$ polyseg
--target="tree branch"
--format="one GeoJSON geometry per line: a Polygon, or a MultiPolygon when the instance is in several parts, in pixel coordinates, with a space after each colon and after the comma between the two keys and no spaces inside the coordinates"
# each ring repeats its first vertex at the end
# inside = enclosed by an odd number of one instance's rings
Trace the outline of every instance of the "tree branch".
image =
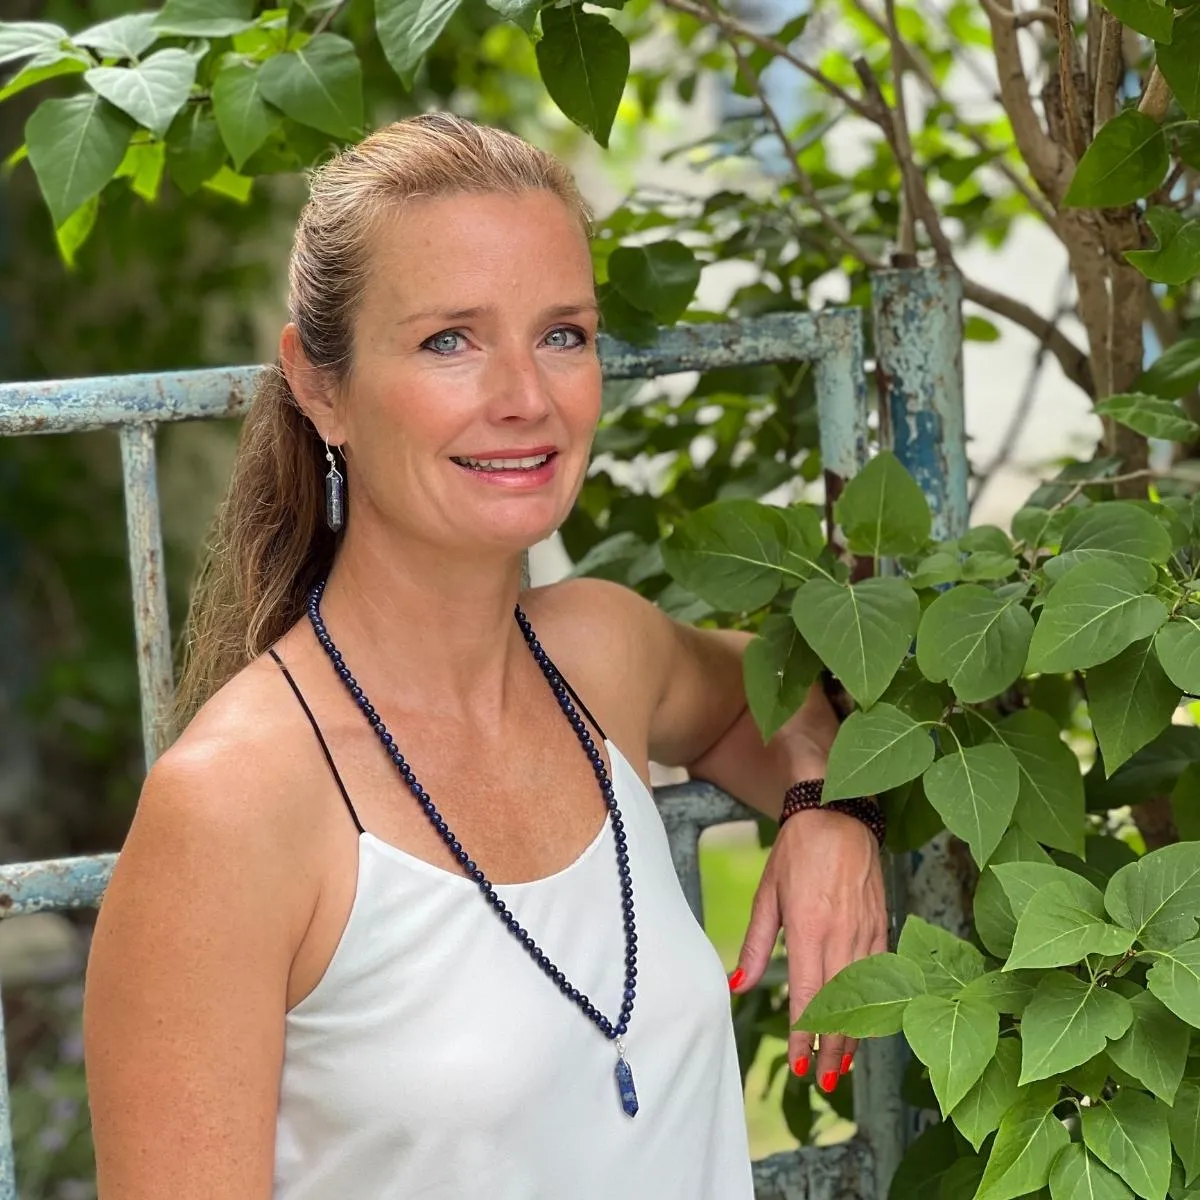
{"type": "Polygon", "coordinates": [[[1011,9],[1005,8],[994,0],[982,0],[983,8],[998,19],[1008,22],[1013,28],[1019,30],[1038,23],[1044,23],[1053,28],[1057,27],[1058,15],[1054,9],[1043,7],[1017,12],[1011,9]]]}
{"type": "Polygon", "coordinates": [[[1116,114],[1118,103],[1118,92],[1124,67],[1122,41],[1122,24],[1105,9],[1100,15],[1101,29],[1096,65],[1093,106],[1093,136],[1116,114]]]}
{"type": "Polygon", "coordinates": [[[1064,334],[1053,321],[1043,317],[1023,302],[998,292],[973,280],[963,278],[965,298],[1018,324],[1045,342],[1048,349],[1054,355],[1067,378],[1078,386],[1090,396],[1094,396],[1094,384],[1089,357],[1064,334]]]}
{"type": "Polygon", "coordinates": [[[1056,0],[1056,27],[1058,47],[1058,73],[1064,113],[1072,155],[1077,162],[1082,157],[1087,145],[1087,137],[1082,120],[1076,83],[1075,43],[1070,8],[1070,0],[1056,0]]]}
{"type": "Polygon", "coordinates": [[[879,123],[901,170],[907,198],[913,214],[920,219],[934,248],[939,262],[954,263],[953,252],[940,223],[940,217],[927,189],[925,181],[913,160],[911,145],[907,140],[907,125],[901,132],[896,111],[887,106],[878,82],[866,60],[861,57],[854,59],[854,67],[867,93],[880,113],[879,123]]]}
{"type": "Polygon", "coordinates": [[[1053,203],[1064,195],[1069,168],[1065,152],[1047,133],[1034,107],[1027,78],[1023,68],[1011,0],[991,0],[986,9],[992,32],[994,53],[1003,104],[1011,122],[1018,148],[1037,184],[1053,203]]]}
{"type": "Polygon", "coordinates": [[[818,69],[803,61],[777,40],[758,33],[718,9],[701,5],[688,0],[663,0],[664,5],[708,25],[715,25],[732,38],[741,37],[789,63],[822,87],[862,118],[874,122],[878,122],[878,115],[858,98],[854,96],[818,69]]]}
{"type": "MultiPolygon", "coordinates": [[[[1053,209],[1021,173],[1002,157],[1002,152],[998,151],[982,136],[969,126],[958,131],[983,154],[995,157],[989,165],[1003,175],[1026,200],[1032,209],[1054,229],[1056,223],[1056,216],[1053,209]]],[[[916,49],[903,42],[901,48],[905,61],[935,102],[949,109],[953,107],[930,69],[916,49]]],[[[888,31],[885,22],[864,0],[850,0],[851,5],[886,36],[888,31]]],[[[988,81],[989,90],[993,90],[993,85],[988,81]]]]}
{"type": "Polygon", "coordinates": [[[886,265],[863,244],[823,202],[813,181],[800,165],[796,151],[777,112],[769,100],[760,79],[750,66],[736,40],[731,38],[730,46],[735,57],[739,74],[753,90],[763,109],[763,114],[781,145],[793,178],[801,192],[823,223],[844,247],[871,269],[878,269],[886,265]]]}
{"type": "Polygon", "coordinates": [[[1138,104],[1138,111],[1149,116],[1160,125],[1165,118],[1172,95],[1171,88],[1156,63],[1153,67],[1148,81],[1138,104]]]}

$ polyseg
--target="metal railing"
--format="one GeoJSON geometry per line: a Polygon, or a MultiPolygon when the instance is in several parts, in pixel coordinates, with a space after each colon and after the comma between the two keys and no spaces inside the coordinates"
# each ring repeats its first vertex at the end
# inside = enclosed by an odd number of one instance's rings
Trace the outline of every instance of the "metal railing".
{"type": "MultiPolygon", "coordinates": [[[[260,367],[235,368],[0,385],[0,435],[48,434],[116,427],[120,435],[146,759],[148,766],[158,755],[174,688],[154,447],[156,426],[173,421],[236,416],[246,411],[260,367]]],[[[960,298],[956,276],[941,271],[885,271],[876,276],[874,314],[882,396],[881,431],[925,489],[935,513],[939,536],[952,536],[966,521],[966,475],[962,433],[960,298]]],[[[629,380],[726,367],[807,362],[814,371],[822,459],[831,496],[867,457],[869,418],[861,311],[835,307],[817,313],[780,313],[738,323],[679,327],[663,330],[653,345],[642,348],[602,337],[600,351],[606,379],[629,380]]],[[[894,1038],[863,1045],[855,1065],[855,1137],[843,1145],[778,1154],[754,1164],[758,1200],[881,1200],[913,1128],[900,1099],[901,1049],[894,1038]]],[[[99,905],[116,856],[103,855],[0,866],[0,918],[99,905]]],[[[695,915],[703,918],[697,846],[703,829],[752,815],[734,800],[707,783],[685,783],[656,790],[678,876],[695,915]]],[[[947,854],[934,846],[917,862],[913,886],[906,861],[889,864],[894,914],[908,906],[955,929],[963,922],[947,854]]],[[[6,1071],[0,1077],[0,1200],[17,1200],[6,1071]]],[[[3,1015],[0,1011],[0,1063],[3,1067],[3,1015]]]]}

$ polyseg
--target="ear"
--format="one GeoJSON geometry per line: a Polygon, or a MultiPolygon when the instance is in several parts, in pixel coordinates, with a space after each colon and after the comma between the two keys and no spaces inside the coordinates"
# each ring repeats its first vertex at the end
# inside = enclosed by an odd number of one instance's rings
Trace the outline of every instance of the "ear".
{"type": "Polygon", "coordinates": [[[328,371],[311,363],[303,348],[297,327],[294,322],[289,322],[282,331],[279,347],[279,362],[289,386],[300,408],[313,424],[319,435],[332,445],[340,445],[344,440],[344,434],[340,426],[337,396],[331,385],[328,371]]]}

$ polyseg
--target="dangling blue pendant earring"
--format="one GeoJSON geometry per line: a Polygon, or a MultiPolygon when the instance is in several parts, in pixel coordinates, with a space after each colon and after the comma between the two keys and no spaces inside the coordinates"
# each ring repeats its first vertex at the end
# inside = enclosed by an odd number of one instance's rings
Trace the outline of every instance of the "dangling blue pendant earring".
{"type": "Polygon", "coordinates": [[[325,440],[326,458],[329,464],[329,471],[325,478],[325,500],[327,524],[332,531],[339,532],[344,525],[344,478],[337,468],[334,454],[325,440]]]}

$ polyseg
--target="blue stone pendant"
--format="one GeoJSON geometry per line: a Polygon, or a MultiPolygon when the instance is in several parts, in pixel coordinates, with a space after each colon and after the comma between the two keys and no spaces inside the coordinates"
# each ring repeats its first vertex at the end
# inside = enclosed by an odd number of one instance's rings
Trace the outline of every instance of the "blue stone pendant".
{"type": "Polygon", "coordinates": [[[631,1118],[637,1115],[639,1106],[631,1069],[623,1056],[623,1047],[619,1047],[618,1051],[620,1055],[615,1068],[615,1075],[623,1111],[631,1118]]]}

